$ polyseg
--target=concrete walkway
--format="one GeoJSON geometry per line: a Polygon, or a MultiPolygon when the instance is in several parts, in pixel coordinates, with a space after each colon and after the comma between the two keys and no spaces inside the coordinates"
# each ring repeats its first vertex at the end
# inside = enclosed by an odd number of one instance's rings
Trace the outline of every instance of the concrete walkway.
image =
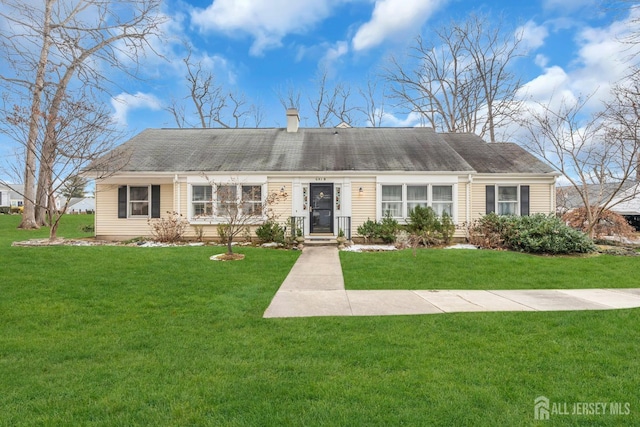
{"type": "Polygon", "coordinates": [[[640,288],[618,289],[525,290],[354,290],[346,291],[337,249],[333,247],[306,247],[277,292],[264,314],[266,318],[329,316],[364,316],[429,314],[459,312],[502,311],[553,311],[618,309],[640,307],[640,288]]]}

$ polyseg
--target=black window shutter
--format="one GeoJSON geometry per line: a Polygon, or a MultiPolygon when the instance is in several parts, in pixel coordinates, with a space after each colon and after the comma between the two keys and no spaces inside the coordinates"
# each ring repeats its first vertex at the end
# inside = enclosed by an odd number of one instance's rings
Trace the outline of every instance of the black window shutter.
{"type": "Polygon", "coordinates": [[[521,185],[520,188],[520,216],[528,216],[530,212],[529,213],[530,195],[530,189],[529,185],[521,185]]]}
{"type": "Polygon", "coordinates": [[[118,218],[127,218],[127,186],[121,186],[119,187],[118,188],[118,218]]]}
{"type": "Polygon", "coordinates": [[[495,186],[493,185],[487,185],[486,188],[486,214],[490,213],[495,212],[495,186]]]}
{"type": "Polygon", "coordinates": [[[160,218],[160,185],[151,185],[151,218],[160,218]]]}

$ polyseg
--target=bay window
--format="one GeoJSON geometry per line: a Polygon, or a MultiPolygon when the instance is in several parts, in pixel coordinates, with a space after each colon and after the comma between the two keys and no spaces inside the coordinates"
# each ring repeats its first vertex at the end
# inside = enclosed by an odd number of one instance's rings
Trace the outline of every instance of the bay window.
{"type": "Polygon", "coordinates": [[[383,185],[381,197],[382,201],[382,215],[385,216],[398,217],[402,217],[402,195],[403,185],[383,185]]]}
{"type": "Polygon", "coordinates": [[[194,185],[192,188],[192,198],[193,216],[197,218],[198,217],[208,217],[213,216],[213,209],[212,188],[210,185],[204,186],[198,186],[194,185]]]}
{"type": "Polygon", "coordinates": [[[223,185],[191,185],[191,218],[198,219],[221,217],[238,214],[243,215],[262,216],[262,185],[246,185],[227,184],[223,185]]]}
{"type": "Polygon", "coordinates": [[[453,195],[452,186],[448,185],[447,186],[439,185],[432,187],[432,207],[436,214],[440,217],[445,213],[452,218],[453,215],[453,195]]]}
{"type": "Polygon", "coordinates": [[[431,207],[439,217],[446,213],[453,218],[454,204],[453,200],[454,194],[453,189],[453,185],[437,185],[425,184],[421,185],[407,184],[400,185],[381,185],[380,207],[382,217],[389,215],[394,218],[400,219],[409,217],[410,212],[417,207],[431,207]]]}
{"type": "Polygon", "coordinates": [[[242,201],[243,205],[242,208],[244,212],[253,216],[258,216],[262,215],[262,195],[261,186],[257,185],[242,185],[242,201]]]}
{"type": "Polygon", "coordinates": [[[424,185],[420,186],[412,185],[407,185],[407,213],[411,212],[416,206],[424,207],[428,207],[428,186],[424,185]]]}

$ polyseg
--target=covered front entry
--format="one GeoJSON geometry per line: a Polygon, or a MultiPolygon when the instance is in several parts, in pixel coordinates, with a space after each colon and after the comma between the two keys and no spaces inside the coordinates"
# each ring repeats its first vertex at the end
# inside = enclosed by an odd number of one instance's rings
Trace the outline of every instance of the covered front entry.
{"type": "Polygon", "coordinates": [[[310,219],[310,233],[333,233],[334,214],[333,191],[334,187],[332,183],[310,183],[310,207],[309,211],[310,219]]]}

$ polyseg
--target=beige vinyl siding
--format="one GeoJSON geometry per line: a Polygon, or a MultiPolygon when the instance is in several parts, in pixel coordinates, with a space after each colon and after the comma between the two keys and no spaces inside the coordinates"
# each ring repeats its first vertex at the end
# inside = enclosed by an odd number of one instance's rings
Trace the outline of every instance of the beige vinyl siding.
{"type": "Polygon", "coordinates": [[[467,218],[467,182],[459,181],[457,187],[458,194],[457,201],[457,213],[456,230],[454,234],[454,238],[463,238],[466,236],[467,218]]]}
{"type": "Polygon", "coordinates": [[[352,235],[357,235],[357,228],[369,219],[376,221],[376,182],[358,182],[356,181],[351,183],[351,199],[352,235]],[[363,191],[361,194],[358,188],[363,187],[363,191]]]}
{"type": "Polygon", "coordinates": [[[549,214],[554,210],[551,206],[551,199],[555,194],[555,188],[549,184],[532,184],[530,187],[530,214],[540,213],[549,214]],[[553,187],[554,191],[551,191],[553,187]]]}
{"type": "Polygon", "coordinates": [[[273,215],[275,221],[283,225],[287,223],[292,213],[292,181],[275,181],[273,182],[268,182],[267,189],[267,194],[263,195],[266,199],[270,194],[280,194],[282,186],[284,186],[287,196],[266,207],[266,209],[270,209],[273,215]]]}
{"type": "Polygon", "coordinates": [[[491,184],[473,182],[471,185],[471,215],[470,217],[472,222],[480,218],[486,214],[486,186],[491,184]]]}
{"type": "Polygon", "coordinates": [[[457,198],[457,217],[455,220],[458,225],[460,225],[466,222],[467,208],[466,204],[467,202],[467,182],[459,182],[457,186],[458,197],[457,198]]]}
{"type": "MultiPolygon", "coordinates": [[[[553,184],[547,183],[533,183],[521,182],[519,183],[498,183],[498,185],[529,185],[530,191],[530,214],[541,213],[548,214],[554,211],[552,204],[553,191],[552,193],[553,184]]],[[[486,214],[486,185],[496,185],[491,182],[478,182],[472,183],[472,220],[476,220],[486,214]]]]}
{"type": "MultiPolygon", "coordinates": [[[[96,220],[95,218],[96,237],[108,239],[124,239],[142,236],[150,236],[151,232],[146,218],[118,218],[118,191],[119,185],[104,185],[98,184],[96,187],[96,220]]],[[[168,212],[174,211],[173,202],[173,184],[162,184],[160,187],[160,211],[161,217],[166,217],[168,212]]]]}

